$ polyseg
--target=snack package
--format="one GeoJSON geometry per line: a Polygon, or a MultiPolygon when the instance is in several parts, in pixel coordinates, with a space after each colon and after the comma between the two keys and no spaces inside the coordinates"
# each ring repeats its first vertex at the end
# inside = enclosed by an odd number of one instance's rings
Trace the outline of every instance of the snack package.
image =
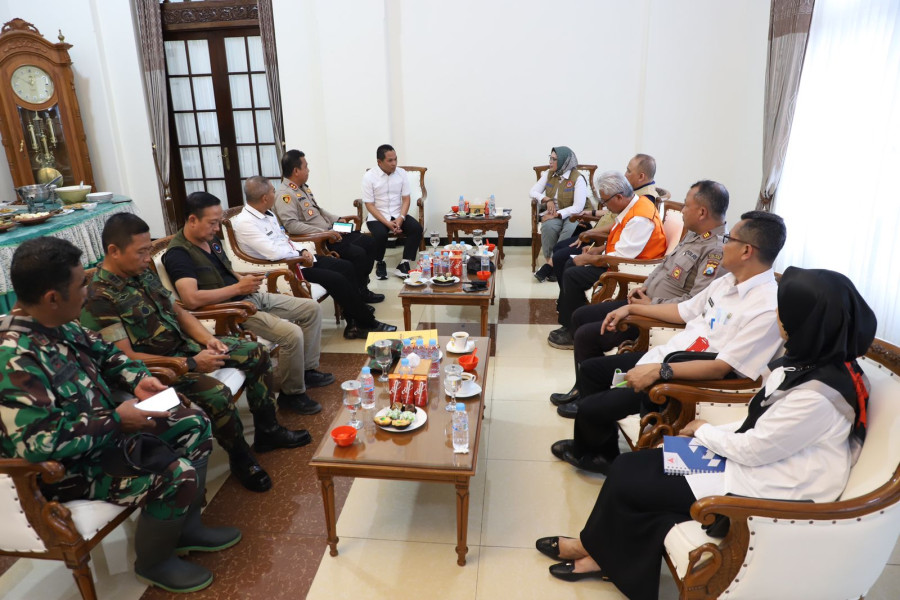
{"type": "Polygon", "coordinates": [[[413,379],[414,384],[412,401],[416,406],[421,407],[427,406],[428,398],[428,382],[427,375],[416,375],[413,379]]]}

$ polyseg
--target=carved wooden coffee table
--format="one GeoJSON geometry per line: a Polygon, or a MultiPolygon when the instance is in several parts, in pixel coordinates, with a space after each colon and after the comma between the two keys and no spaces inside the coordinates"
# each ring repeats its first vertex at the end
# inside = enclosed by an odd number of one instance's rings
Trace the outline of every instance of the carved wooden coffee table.
{"type": "MultiPolygon", "coordinates": [[[[441,286],[430,283],[417,287],[405,285],[398,295],[401,300],[404,316],[404,329],[408,331],[411,327],[411,308],[412,304],[431,305],[477,306],[481,308],[481,336],[488,337],[488,305],[494,303],[494,297],[496,273],[492,273],[484,290],[472,292],[463,291],[464,281],[448,286],[441,286]]],[[[472,280],[477,281],[473,274],[469,274],[472,280]]]]}
{"type": "Polygon", "coordinates": [[[485,234],[491,231],[496,231],[498,235],[496,259],[497,268],[502,269],[504,255],[504,238],[510,219],[510,215],[504,215],[489,217],[473,217],[444,215],[444,220],[447,230],[448,242],[459,241],[459,233],[463,232],[471,235],[475,229],[481,229],[485,234]]]}
{"type": "MultiPolygon", "coordinates": [[[[469,420],[470,449],[468,454],[454,454],[445,433],[450,423],[451,412],[445,410],[446,399],[441,378],[429,379],[429,398],[426,410],[428,419],[420,428],[410,432],[391,433],[378,428],[370,417],[388,404],[388,393],[384,385],[376,381],[376,408],[369,411],[360,411],[359,418],[365,423],[353,444],[347,447],[338,447],[329,435],[323,438],[310,462],[316,470],[321,486],[325,511],[327,538],[331,556],[337,556],[336,515],[334,497],[333,477],[340,476],[396,480],[445,482],[456,486],[457,545],[457,563],[463,567],[466,562],[470,478],[475,475],[484,405],[484,391],[478,396],[463,400],[469,420]]],[[[478,353],[477,380],[483,388],[489,357],[489,338],[475,337],[478,353]]],[[[341,410],[327,430],[347,423],[350,414],[341,410]]],[[[439,342],[443,348],[451,338],[442,336],[439,342]]],[[[443,365],[454,359],[445,353],[443,365]]]]}

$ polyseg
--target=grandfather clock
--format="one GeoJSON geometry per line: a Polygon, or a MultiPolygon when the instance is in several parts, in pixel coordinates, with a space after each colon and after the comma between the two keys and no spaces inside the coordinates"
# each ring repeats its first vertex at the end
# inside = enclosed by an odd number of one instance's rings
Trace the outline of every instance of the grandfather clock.
{"type": "Polygon", "coordinates": [[[75,91],[72,63],[67,50],[72,47],[59,35],[60,43],[52,43],[44,38],[33,25],[21,19],[14,19],[4,24],[0,33],[0,133],[15,187],[48,182],[61,174],[64,179],[59,185],[93,184],[93,177],[83,124],[75,91]]]}

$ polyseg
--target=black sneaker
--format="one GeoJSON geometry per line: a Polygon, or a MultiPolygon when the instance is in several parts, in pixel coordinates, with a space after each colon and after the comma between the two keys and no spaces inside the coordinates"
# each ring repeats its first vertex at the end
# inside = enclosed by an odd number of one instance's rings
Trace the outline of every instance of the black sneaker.
{"type": "Polygon", "coordinates": [[[397,269],[399,271],[404,275],[408,275],[410,271],[410,267],[409,262],[404,260],[398,264],[397,269]]]}
{"type": "Polygon", "coordinates": [[[360,326],[354,323],[349,323],[342,334],[345,339],[366,339],[369,332],[392,332],[397,330],[396,326],[391,325],[374,320],[373,324],[369,326],[360,326]]]}
{"type": "Polygon", "coordinates": [[[563,327],[551,332],[548,337],[548,344],[552,347],[559,349],[568,349],[570,350],[574,348],[574,340],[571,334],[567,328],[563,327]]]}
{"type": "Polygon", "coordinates": [[[385,295],[377,293],[367,289],[362,294],[362,300],[364,303],[371,304],[379,303],[385,300],[385,295]]]}
{"type": "Polygon", "coordinates": [[[376,266],[375,273],[377,278],[381,280],[386,280],[387,276],[386,265],[384,261],[377,261],[376,266]]]}
{"type": "Polygon", "coordinates": [[[538,282],[543,282],[552,276],[552,268],[549,264],[545,264],[538,269],[534,274],[535,279],[536,278],[538,282]]]}
{"type": "Polygon", "coordinates": [[[306,370],[304,376],[305,383],[307,387],[321,387],[329,385],[335,381],[335,377],[331,374],[321,372],[315,369],[306,370]]]}

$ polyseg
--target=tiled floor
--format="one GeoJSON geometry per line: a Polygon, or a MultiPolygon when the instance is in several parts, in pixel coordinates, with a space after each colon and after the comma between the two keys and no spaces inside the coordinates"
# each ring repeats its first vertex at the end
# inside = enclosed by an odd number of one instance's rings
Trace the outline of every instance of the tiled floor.
{"type": "MultiPolygon", "coordinates": [[[[551,392],[568,390],[573,382],[571,352],[550,349],[544,340],[555,324],[556,284],[537,284],[530,273],[529,248],[511,248],[498,279],[498,300],[489,312],[494,343],[487,381],[487,407],[477,473],[471,484],[467,566],[455,565],[455,496],[451,485],[335,479],[338,508],[339,557],[329,557],[325,542],[321,495],[308,461],[313,448],[275,452],[259,457],[275,481],[275,489],[263,495],[251,494],[229,479],[221,453],[215,454],[215,496],[206,510],[207,522],[239,524],[245,537],[234,549],[194,559],[214,569],[217,579],[209,589],[187,597],[216,599],[287,598],[374,600],[422,597],[495,600],[541,598],[624,599],[612,584],[592,580],[574,584],[554,580],[547,572],[548,560],[533,549],[534,539],[544,535],[578,533],[604,480],[575,470],[551,457],[549,444],[571,434],[571,423],[556,416],[546,398],[551,392]]],[[[133,523],[126,523],[92,554],[100,597],[119,600],[179,598],[138,584],[131,573],[133,523]]],[[[7,599],[78,599],[78,595],[68,571],[61,564],[19,559],[0,579],[0,597],[7,599]]],[[[334,372],[339,381],[355,375],[363,342],[345,340],[325,307],[323,370],[334,372]]],[[[478,309],[413,306],[413,322],[436,326],[444,333],[463,325],[477,330],[478,309]]],[[[332,386],[314,392],[326,409],[316,417],[283,417],[290,425],[308,427],[318,440],[340,404],[339,388],[332,386]]],[[[900,545],[868,598],[872,600],[896,599],[900,588],[900,545]]],[[[390,298],[377,309],[378,319],[402,325],[402,311],[395,295],[401,281],[393,279],[374,285],[390,298]]],[[[677,598],[674,584],[664,568],[661,599],[677,598]]]]}

